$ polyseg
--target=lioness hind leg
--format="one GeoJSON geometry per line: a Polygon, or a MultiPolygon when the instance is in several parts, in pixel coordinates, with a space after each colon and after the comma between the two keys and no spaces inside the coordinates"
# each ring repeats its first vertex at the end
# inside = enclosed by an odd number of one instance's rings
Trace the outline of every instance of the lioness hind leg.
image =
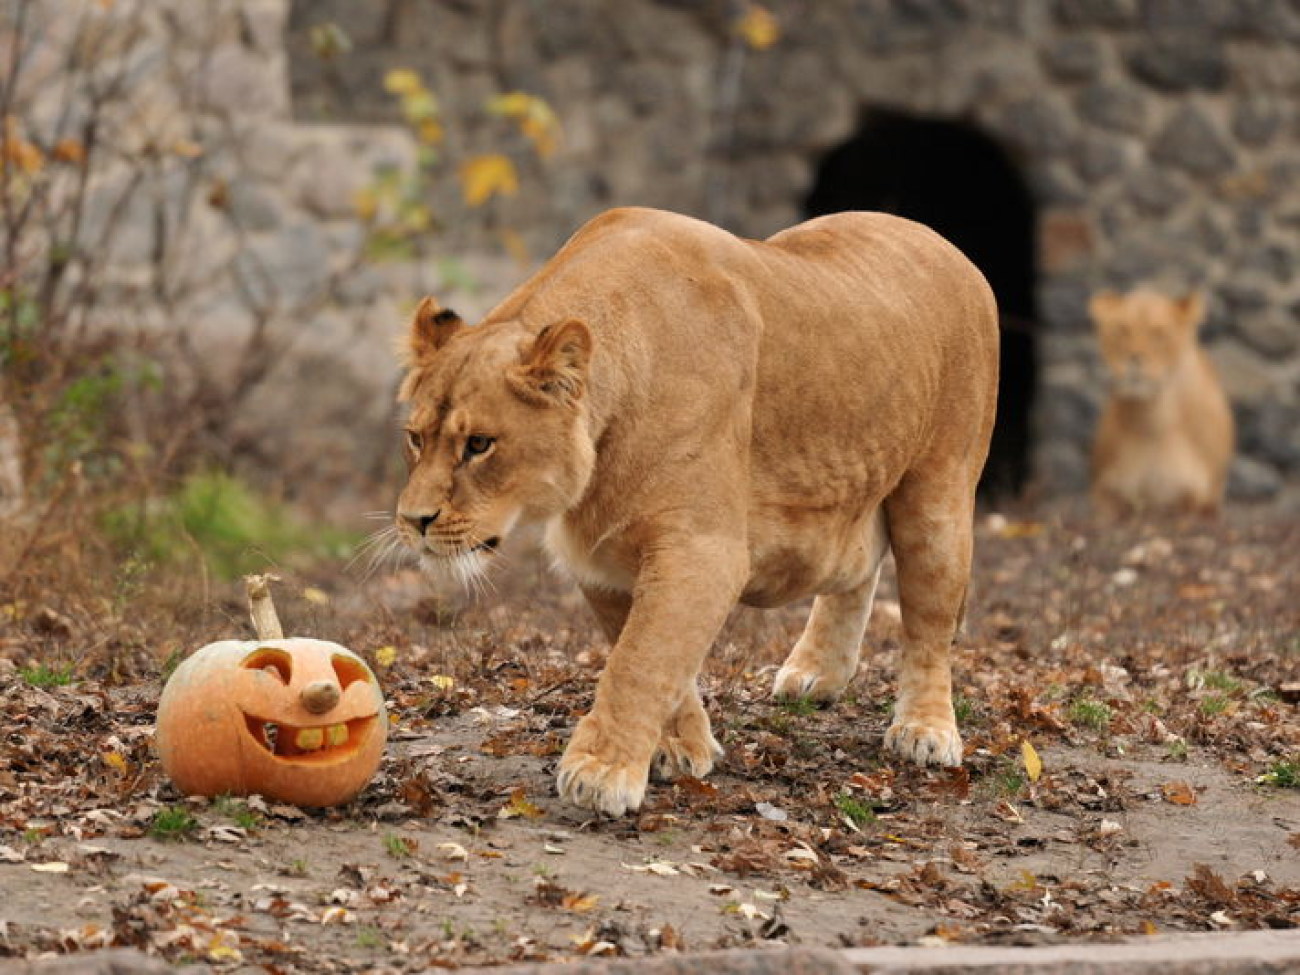
{"type": "Polygon", "coordinates": [[[660,781],[669,781],[685,776],[703,778],[712,770],[715,760],[723,755],[723,749],[712,734],[710,721],[702,703],[697,687],[693,685],[666,725],[656,750],[651,767],[652,774],[660,781]]]}
{"type": "Polygon", "coordinates": [[[872,518],[868,538],[868,580],[857,588],[841,593],[817,597],[804,631],[774,679],[773,697],[784,700],[806,698],[820,702],[831,702],[839,698],[856,673],[863,639],[872,608],[885,554],[888,548],[888,537],[883,512],[878,510],[872,518]]]}
{"type": "Polygon", "coordinates": [[[775,677],[772,696],[781,700],[805,698],[819,702],[833,702],[840,697],[856,673],[862,642],[873,604],[880,573],[879,565],[869,582],[856,589],[841,594],[817,596],[804,631],[775,677]]]}
{"type": "Polygon", "coordinates": [[[962,759],[962,745],[953,710],[950,650],[964,606],[973,548],[973,492],[962,489],[964,479],[959,476],[903,484],[887,502],[892,548],[895,558],[904,636],[893,719],[884,739],[888,748],[920,764],[959,765],[962,759]]]}

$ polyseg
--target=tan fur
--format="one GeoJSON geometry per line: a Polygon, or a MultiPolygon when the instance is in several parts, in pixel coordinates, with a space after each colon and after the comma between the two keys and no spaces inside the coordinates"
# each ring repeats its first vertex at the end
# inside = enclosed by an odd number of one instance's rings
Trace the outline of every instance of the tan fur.
{"type": "Polygon", "coordinates": [[[1109,516],[1142,511],[1214,512],[1221,506],[1234,445],[1233,417],[1212,362],[1198,343],[1197,329],[1204,316],[1204,298],[1198,294],[1175,300],[1144,288],[1124,296],[1108,292],[1095,295],[1090,304],[1102,355],[1111,375],[1111,392],[1098,424],[1093,451],[1092,496],[1098,508],[1109,516]]]}
{"type": "Polygon", "coordinates": [[[883,555],[891,547],[896,559],[905,639],[889,747],[919,763],[959,764],[963,754],[952,708],[949,651],[969,580],[975,486],[986,456],[995,408],[998,340],[993,296],[980,274],[958,251],[923,226],[888,215],[859,213],[822,217],[760,242],[742,240],[703,222],[659,211],[620,208],[591,221],[544,267],[473,328],[434,325],[432,303],[415,318],[405,392],[411,401],[412,473],[399,502],[398,528],[428,562],[487,559],[482,545],[522,521],[545,521],[548,546],[576,578],[613,646],[590,712],[578,724],[559,766],[559,791],[574,802],[616,815],[642,804],[648,773],[705,775],[720,752],[696,688],[696,675],[718,630],[737,601],[768,607],[816,595],[809,625],[775,680],[774,694],[834,700],[853,677],[883,555]]]}

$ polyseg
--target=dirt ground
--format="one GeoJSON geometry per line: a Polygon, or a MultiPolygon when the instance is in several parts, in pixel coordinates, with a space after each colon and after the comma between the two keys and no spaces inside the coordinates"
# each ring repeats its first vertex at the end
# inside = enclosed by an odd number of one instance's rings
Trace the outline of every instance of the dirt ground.
{"type": "Polygon", "coordinates": [[[571,726],[587,706],[605,649],[584,607],[526,538],[507,551],[493,591],[469,603],[453,593],[431,594],[411,571],[382,570],[363,581],[341,569],[285,578],[278,595],[287,630],[344,642],[373,661],[395,720],[381,771],[358,799],[340,809],[304,811],[256,799],[185,800],[164,780],[151,747],[163,657],[218,637],[251,637],[237,585],[211,586],[200,611],[176,614],[171,632],[130,634],[130,606],[95,613],[59,603],[0,606],[0,959],[132,944],[174,960],[314,971],[474,966],[585,955],[633,955],[779,942],[834,946],[941,941],[1038,943],[1170,932],[1300,926],[1300,504],[1231,509],[1222,520],[1100,526],[1081,505],[981,516],[969,627],[955,650],[957,704],[968,752],[961,770],[912,769],[882,752],[898,643],[897,607],[887,580],[875,613],[862,666],[847,699],[826,711],[767,699],[773,673],[801,628],[806,605],[775,612],[737,611],[715,648],[703,680],[707,706],[727,755],[710,779],[652,786],[642,812],[619,820],[597,819],[554,798],[553,771],[571,726]],[[41,689],[18,672],[47,660],[75,662],[73,683],[41,689]]]}

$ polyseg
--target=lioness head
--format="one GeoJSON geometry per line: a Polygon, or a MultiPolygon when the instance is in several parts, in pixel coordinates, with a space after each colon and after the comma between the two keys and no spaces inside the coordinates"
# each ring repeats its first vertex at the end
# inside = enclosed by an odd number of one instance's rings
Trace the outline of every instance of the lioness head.
{"type": "Polygon", "coordinates": [[[1119,397],[1131,399],[1149,399],[1163,387],[1185,354],[1196,342],[1196,331],[1205,314],[1205,300],[1202,294],[1194,293],[1178,300],[1147,290],[1138,290],[1125,295],[1108,292],[1099,293],[1092,298],[1088,309],[1095,324],[1101,352],[1110,373],[1113,391],[1119,397]]]}
{"type": "Polygon", "coordinates": [[[407,372],[398,398],[410,404],[405,431],[405,454],[410,474],[397,504],[396,526],[402,540],[419,554],[427,570],[450,569],[465,578],[475,575],[503,538],[518,522],[549,519],[573,506],[581,496],[593,470],[594,450],[587,428],[586,389],[592,342],[588,329],[578,320],[564,320],[535,331],[517,322],[500,322],[468,329],[457,315],[426,297],[413,316],[406,351],[407,372]]]}

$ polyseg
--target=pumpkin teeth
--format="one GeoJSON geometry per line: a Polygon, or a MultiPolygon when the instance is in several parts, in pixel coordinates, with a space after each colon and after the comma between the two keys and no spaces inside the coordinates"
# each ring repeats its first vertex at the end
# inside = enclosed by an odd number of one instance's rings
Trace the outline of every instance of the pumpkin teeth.
{"type": "Polygon", "coordinates": [[[325,742],[325,729],[320,727],[297,729],[294,738],[294,743],[297,748],[303,751],[315,751],[321,749],[325,742]]]}
{"type": "Polygon", "coordinates": [[[244,716],[248,730],[254,741],[277,758],[308,760],[328,760],[333,752],[346,753],[361,742],[371,719],[363,719],[304,728],[281,724],[251,716],[244,716]]]}

